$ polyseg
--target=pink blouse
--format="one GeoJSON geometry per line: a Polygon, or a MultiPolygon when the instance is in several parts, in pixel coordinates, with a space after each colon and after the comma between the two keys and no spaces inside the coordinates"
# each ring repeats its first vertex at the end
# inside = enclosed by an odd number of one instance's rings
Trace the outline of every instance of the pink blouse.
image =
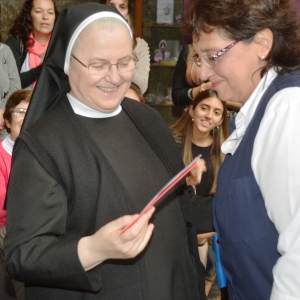
{"type": "Polygon", "coordinates": [[[3,141],[5,140],[1,140],[0,143],[0,227],[6,225],[6,210],[3,209],[3,205],[4,205],[7,187],[10,173],[11,169],[11,156],[3,147],[3,141]]]}

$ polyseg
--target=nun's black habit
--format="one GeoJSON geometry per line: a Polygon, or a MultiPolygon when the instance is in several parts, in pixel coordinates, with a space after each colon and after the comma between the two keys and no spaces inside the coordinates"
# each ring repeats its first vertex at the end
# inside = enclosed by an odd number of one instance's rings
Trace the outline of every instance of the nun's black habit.
{"type": "MultiPolygon", "coordinates": [[[[160,188],[183,167],[181,156],[170,132],[159,115],[146,105],[127,99],[122,102],[122,112],[115,117],[103,119],[92,119],[74,114],[66,95],[69,91],[68,77],[64,73],[65,54],[71,37],[78,25],[89,16],[101,11],[117,11],[113,8],[96,4],[88,4],[69,8],[62,11],[55,26],[40,79],[37,84],[24,125],[13,156],[13,165],[7,200],[8,207],[7,226],[8,231],[5,243],[7,269],[11,277],[25,282],[26,299],[52,300],[75,299],[147,299],[156,300],[161,299],[184,300],[204,299],[204,269],[199,260],[196,236],[196,222],[201,223],[201,217],[194,218],[185,182],[178,184],[157,208],[153,220],[155,227],[150,243],[140,255],[131,260],[108,260],[86,273],[81,265],[77,253],[78,240],[85,236],[91,235],[104,225],[120,216],[139,212],[160,188]]],[[[202,203],[202,215],[211,210],[210,204],[202,203]]],[[[209,217],[209,224],[203,231],[212,231],[209,217]]]]}

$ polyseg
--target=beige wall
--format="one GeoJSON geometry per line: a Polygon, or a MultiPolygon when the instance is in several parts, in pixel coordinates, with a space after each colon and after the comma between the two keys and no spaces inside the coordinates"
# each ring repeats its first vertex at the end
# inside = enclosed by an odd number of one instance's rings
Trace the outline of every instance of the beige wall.
{"type": "MultiPolygon", "coordinates": [[[[0,29],[2,33],[3,37],[2,38],[2,42],[4,42],[7,38],[8,34],[7,33],[14,19],[21,8],[25,0],[0,0],[1,9],[0,24],[0,29]]],[[[98,1],[86,0],[55,0],[58,10],[60,11],[64,8],[69,6],[78,4],[83,3],[93,2],[97,2],[98,1]]]]}

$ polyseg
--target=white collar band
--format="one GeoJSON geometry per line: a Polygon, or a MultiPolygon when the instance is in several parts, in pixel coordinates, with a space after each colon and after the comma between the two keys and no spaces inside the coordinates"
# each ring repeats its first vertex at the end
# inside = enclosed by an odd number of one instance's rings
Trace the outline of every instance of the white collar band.
{"type": "Polygon", "coordinates": [[[113,112],[107,113],[95,110],[78,100],[72,96],[71,96],[68,92],[67,97],[72,108],[75,114],[90,118],[107,118],[112,117],[117,115],[121,112],[122,108],[120,104],[113,112]]]}

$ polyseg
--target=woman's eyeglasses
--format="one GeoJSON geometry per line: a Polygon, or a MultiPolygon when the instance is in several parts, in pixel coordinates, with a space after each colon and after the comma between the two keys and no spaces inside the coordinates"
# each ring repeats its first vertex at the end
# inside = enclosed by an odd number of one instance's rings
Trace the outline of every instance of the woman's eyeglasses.
{"type": "Polygon", "coordinates": [[[207,67],[212,68],[216,67],[218,59],[222,56],[229,50],[239,42],[241,40],[237,40],[226,47],[218,51],[216,54],[212,55],[205,55],[200,58],[198,54],[195,54],[195,55],[191,57],[191,59],[196,66],[199,67],[201,66],[201,60],[207,67]]]}
{"type": "Polygon", "coordinates": [[[12,113],[16,116],[22,116],[24,117],[27,111],[27,109],[21,108],[16,108],[12,110],[12,113]]]}

